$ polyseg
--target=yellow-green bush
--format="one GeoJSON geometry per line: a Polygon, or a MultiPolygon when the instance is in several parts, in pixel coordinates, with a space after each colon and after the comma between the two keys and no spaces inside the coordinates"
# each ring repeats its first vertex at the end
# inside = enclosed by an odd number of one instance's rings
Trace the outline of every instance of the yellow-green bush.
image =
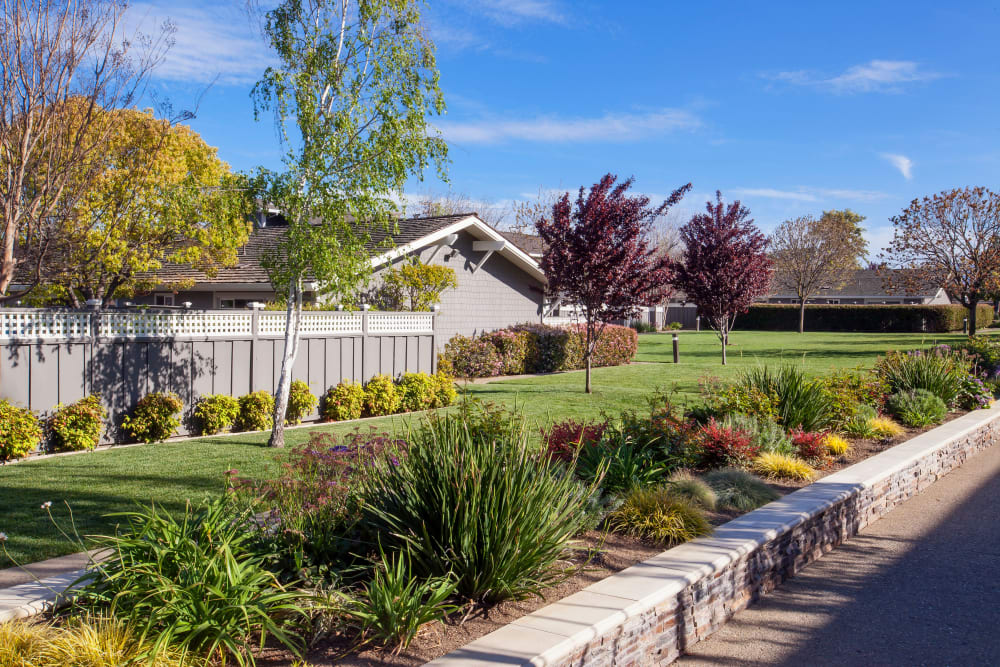
{"type": "Polygon", "coordinates": [[[202,396],[196,404],[194,411],[194,417],[202,435],[210,435],[219,433],[231,428],[239,416],[240,412],[240,405],[238,399],[224,394],[202,396]]]}
{"type": "Polygon", "coordinates": [[[439,367],[438,372],[433,375],[434,387],[434,401],[432,407],[436,408],[445,407],[452,404],[457,397],[457,391],[455,387],[454,377],[445,369],[439,367]]]}
{"type": "Polygon", "coordinates": [[[239,398],[239,415],[236,422],[237,429],[243,431],[259,431],[271,429],[273,425],[273,415],[275,408],[274,398],[268,391],[260,390],[243,396],[239,398]]]}
{"type": "Polygon", "coordinates": [[[430,408],[435,401],[435,382],[432,376],[422,372],[415,373],[404,373],[399,382],[398,386],[401,410],[405,412],[419,411],[430,408]]]}
{"type": "Polygon", "coordinates": [[[834,434],[829,434],[824,438],[823,443],[830,455],[837,456],[842,456],[846,454],[850,451],[851,447],[850,443],[846,439],[834,434]]]}
{"type": "Polygon", "coordinates": [[[397,386],[389,376],[380,374],[371,378],[365,386],[364,412],[365,416],[380,416],[393,414],[398,411],[401,399],[397,386]]]}
{"type": "Polygon", "coordinates": [[[37,448],[41,441],[43,432],[39,421],[32,411],[26,408],[17,407],[6,400],[0,398],[0,461],[21,458],[37,448]]]}
{"type": "Polygon", "coordinates": [[[182,659],[176,651],[167,650],[159,652],[152,660],[146,656],[151,646],[125,623],[109,619],[74,619],[60,626],[23,620],[15,620],[0,624],[0,667],[120,667],[124,665],[147,665],[151,667],[183,667],[200,663],[182,659]]]}
{"type": "Polygon", "coordinates": [[[363,384],[353,382],[345,378],[338,384],[329,388],[324,396],[321,412],[323,418],[330,421],[338,421],[356,419],[361,417],[364,409],[365,391],[363,384]]]}
{"type": "Polygon", "coordinates": [[[290,385],[288,401],[285,414],[285,424],[297,424],[315,408],[318,402],[317,398],[311,391],[307,383],[301,380],[293,380],[290,385]]]}
{"type": "Polygon", "coordinates": [[[768,453],[760,454],[753,462],[752,466],[755,472],[765,477],[773,479],[786,479],[800,481],[808,481],[814,478],[816,472],[806,462],[794,457],[776,453],[768,453]]]}
{"type": "Polygon", "coordinates": [[[183,407],[183,403],[179,396],[172,392],[155,392],[148,394],[138,401],[132,415],[126,415],[123,420],[122,425],[138,442],[149,443],[162,442],[173,435],[180,424],[180,414],[183,407]]]}
{"type": "Polygon", "coordinates": [[[609,515],[608,524],[612,530],[634,537],[651,540],[665,547],[673,546],[710,533],[712,528],[697,505],[673,493],[670,486],[649,488],[637,488],[628,493],[621,506],[609,515]]]}
{"type": "Polygon", "coordinates": [[[101,404],[100,396],[91,395],[69,405],[58,404],[49,420],[49,426],[52,436],[53,447],[58,451],[70,451],[93,450],[99,442],[101,431],[107,412],[101,404]]]}
{"type": "Polygon", "coordinates": [[[885,439],[896,437],[905,433],[905,429],[899,424],[890,418],[886,417],[876,417],[868,420],[868,425],[874,438],[885,439]]]}

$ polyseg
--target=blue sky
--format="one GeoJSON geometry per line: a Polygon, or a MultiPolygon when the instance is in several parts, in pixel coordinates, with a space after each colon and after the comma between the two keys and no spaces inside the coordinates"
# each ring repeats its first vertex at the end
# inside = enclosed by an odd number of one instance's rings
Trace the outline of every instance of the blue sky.
{"type": "MultiPolygon", "coordinates": [[[[849,207],[865,215],[872,248],[882,248],[892,236],[889,219],[915,197],[962,185],[1000,186],[1000,63],[994,43],[1000,27],[1000,11],[995,3],[887,2],[600,2],[588,0],[433,0],[424,12],[437,49],[448,114],[434,121],[450,143],[450,190],[477,200],[506,202],[533,197],[538,191],[590,185],[607,171],[636,178],[636,190],[661,197],[690,180],[695,191],[684,199],[680,215],[689,215],[719,188],[727,199],[742,199],[765,232],[787,217],[849,207]]],[[[191,107],[203,92],[193,126],[236,169],[278,165],[279,151],[270,118],[255,124],[248,93],[268,59],[267,51],[242,10],[243,4],[181,2],[138,4],[131,10],[147,24],[168,16],[177,24],[176,45],[159,70],[153,87],[179,107],[191,107]]],[[[433,180],[412,184],[411,194],[445,192],[449,186],[433,180]]]]}

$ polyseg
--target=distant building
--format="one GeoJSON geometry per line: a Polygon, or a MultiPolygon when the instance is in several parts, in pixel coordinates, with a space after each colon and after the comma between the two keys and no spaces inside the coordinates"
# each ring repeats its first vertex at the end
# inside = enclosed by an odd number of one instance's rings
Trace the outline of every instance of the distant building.
{"type": "MultiPolygon", "coordinates": [[[[853,276],[840,289],[821,289],[807,299],[806,304],[844,305],[885,304],[938,305],[945,305],[953,303],[944,288],[939,285],[929,284],[919,285],[914,289],[907,291],[886,289],[883,275],[887,270],[861,269],[854,272],[853,276]]],[[[779,288],[773,288],[767,295],[758,299],[759,303],[784,304],[798,304],[800,299],[792,292],[779,288]]],[[[888,270],[896,272],[902,270],[888,270]]]]}

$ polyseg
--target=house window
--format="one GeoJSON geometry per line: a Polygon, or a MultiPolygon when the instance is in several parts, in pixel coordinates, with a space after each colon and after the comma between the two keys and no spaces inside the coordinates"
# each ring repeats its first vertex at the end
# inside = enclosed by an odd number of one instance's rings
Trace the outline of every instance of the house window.
{"type": "Polygon", "coordinates": [[[174,294],[154,294],[154,305],[159,306],[174,306],[174,294]]]}
{"type": "Polygon", "coordinates": [[[839,305],[840,303],[840,299],[828,299],[826,304],[835,305],[839,305]]]}
{"type": "Polygon", "coordinates": [[[238,308],[240,309],[247,308],[252,299],[240,299],[230,298],[228,299],[220,299],[220,308],[238,308]]]}

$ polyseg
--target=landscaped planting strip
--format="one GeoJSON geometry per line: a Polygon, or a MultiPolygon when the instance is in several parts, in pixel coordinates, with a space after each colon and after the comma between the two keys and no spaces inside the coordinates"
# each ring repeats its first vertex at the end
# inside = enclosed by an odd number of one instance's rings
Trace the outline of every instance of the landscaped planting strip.
{"type": "Polygon", "coordinates": [[[712,535],[678,546],[594,584],[429,663],[439,667],[516,664],[546,666],[662,665],[672,662],[688,647],[710,635],[738,611],[930,484],[1000,438],[1000,402],[989,409],[972,412],[827,477],[718,528],[712,535]]]}

